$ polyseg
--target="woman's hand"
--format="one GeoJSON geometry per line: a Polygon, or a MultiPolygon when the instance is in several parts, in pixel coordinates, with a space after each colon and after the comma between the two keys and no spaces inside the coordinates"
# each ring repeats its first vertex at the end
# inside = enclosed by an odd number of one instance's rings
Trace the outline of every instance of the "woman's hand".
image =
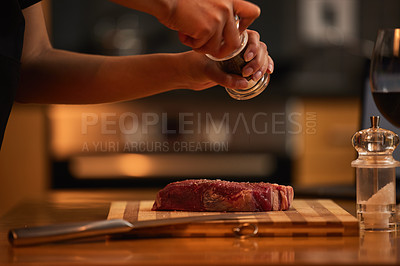
{"type": "Polygon", "coordinates": [[[260,8],[249,2],[241,0],[169,0],[175,2],[169,15],[158,19],[166,26],[179,32],[179,38],[182,43],[201,53],[210,54],[218,58],[224,57],[236,49],[240,44],[239,34],[247,28],[260,14],[260,8]],[[239,31],[236,24],[235,15],[240,16],[239,31]]]}
{"type": "Polygon", "coordinates": [[[186,75],[183,79],[188,83],[183,87],[195,90],[203,90],[214,86],[219,85],[233,89],[244,89],[248,87],[248,81],[245,77],[252,76],[253,81],[257,81],[266,73],[271,74],[274,70],[274,63],[272,59],[268,54],[267,47],[264,43],[259,40],[259,34],[256,32],[251,30],[247,30],[248,34],[249,34],[248,45],[244,55],[245,59],[248,63],[244,67],[242,73],[243,77],[238,75],[226,73],[219,68],[216,62],[212,60],[200,53],[190,52],[182,54],[186,58],[182,60],[184,65],[182,69],[186,75]]]}
{"type": "Polygon", "coordinates": [[[266,44],[260,41],[260,36],[258,32],[251,30],[247,30],[248,36],[249,37],[248,41],[248,45],[246,50],[244,54],[244,58],[247,63],[242,70],[242,76],[247,77],[252,76],[253,81],[257,81],[267,72],[270,74],[272,74],[274,67],[274,63],[271,57],[269,56],[266,44]]]}

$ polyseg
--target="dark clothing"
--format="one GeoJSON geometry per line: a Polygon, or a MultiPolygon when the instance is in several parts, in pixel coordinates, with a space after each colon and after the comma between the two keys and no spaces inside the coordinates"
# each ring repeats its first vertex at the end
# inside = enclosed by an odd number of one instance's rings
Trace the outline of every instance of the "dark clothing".
{"type": "Polygon", "coordinates": [[[15,92],[18,85],[21,55],[22,51],[25,23],[21,10],[30,6],[40,1],[41,0],[2,0],[0,4],[0,149],[2,142],[7,122],[15,96],[15,92]]]}

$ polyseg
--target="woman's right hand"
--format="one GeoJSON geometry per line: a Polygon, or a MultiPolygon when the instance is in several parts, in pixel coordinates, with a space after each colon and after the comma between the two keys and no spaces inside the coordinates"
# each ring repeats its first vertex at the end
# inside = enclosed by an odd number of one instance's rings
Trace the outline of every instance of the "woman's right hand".
{"type": "Polygon", "coordinates": [[[163,0],[170,2],[171,6],[168,13],[158,17],[159,21],[169,28],[178,31],[180,41],[194,50],[204,54],[210,54],[215,57],[220,58],[224,57],[239,47],[240,43],[239,35],[243,31],[260,15],[260,8],[254,4],[243,0],[163,0]],[[235,19],[235,15],[240,16],[239,30],[238,30],[235,19]]]}

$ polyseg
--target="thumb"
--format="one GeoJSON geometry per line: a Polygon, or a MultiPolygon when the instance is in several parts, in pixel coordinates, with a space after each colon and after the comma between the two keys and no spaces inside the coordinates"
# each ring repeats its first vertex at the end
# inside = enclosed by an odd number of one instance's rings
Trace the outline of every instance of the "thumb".
{"type": "Polygon", "coordinates": [[[222,86],[225,87],[233,89],[243,89],[247,87],[248,85],[248,81],[244,78],[238,75],[230,74],[223,71],[214,63],[207,68],[206,71],[210,79],[222,86]]]}

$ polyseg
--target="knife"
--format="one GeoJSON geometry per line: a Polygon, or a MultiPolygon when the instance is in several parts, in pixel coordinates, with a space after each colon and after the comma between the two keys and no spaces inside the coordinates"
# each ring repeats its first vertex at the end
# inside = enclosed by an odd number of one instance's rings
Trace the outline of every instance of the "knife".
{"type": "Polygon", "coordinates": [[[70,223],[32,227],[28,227],[13,229],[10,230],[8,234],[8,239],[11,245],[16,246],[22,246],[35,245],[47,243],[78,239],[82,238],[127,233],[133,230],[138,229],[148,228],[197,222],[221,220],[233,220],[246,217],[250,218],[254,218],[255,214],[223,213],[225,214],[195,216],[141,221],[131,222],[121,219],[115,219],[95,221],[86,222],[70,223]]]}

